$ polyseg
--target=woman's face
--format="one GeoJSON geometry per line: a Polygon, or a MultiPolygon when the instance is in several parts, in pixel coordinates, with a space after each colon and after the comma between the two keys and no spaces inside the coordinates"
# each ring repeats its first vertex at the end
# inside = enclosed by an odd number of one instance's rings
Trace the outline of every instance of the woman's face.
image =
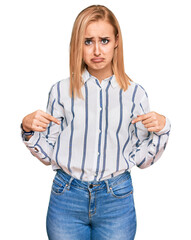
{"type": "Polygon", "coordinates": [[[112,69],[111,66],[114,53],[114,48],[117,47],[118,42],[117,41],[114,34],[114,30],[113,26],[109,23],[105,21],[101,20],[98,20],[98,21],[90,23],[87,27],[85,32],[83,46],[83,58],[84,62],[88,65],[88,70],[105,70],[107,71],[112,69]]]}

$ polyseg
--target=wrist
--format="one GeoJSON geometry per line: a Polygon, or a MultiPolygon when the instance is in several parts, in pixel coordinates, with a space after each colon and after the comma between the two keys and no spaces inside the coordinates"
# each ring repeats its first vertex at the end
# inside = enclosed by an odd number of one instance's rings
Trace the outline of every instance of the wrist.
{"type": "Polygon", "coordinates": [[[21,122],[22,135],[26,136],[30,136],[34,135],[34,131],[26,129],[27,128],[24,128],[22,123],[21,122]]]}

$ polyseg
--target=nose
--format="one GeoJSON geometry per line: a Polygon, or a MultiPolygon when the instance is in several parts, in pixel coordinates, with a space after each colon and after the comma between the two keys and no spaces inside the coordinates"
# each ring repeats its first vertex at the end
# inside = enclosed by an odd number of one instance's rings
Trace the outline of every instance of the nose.
{"type": "Polygon", "coordinates": [[[101,54],[100,51],[99,43],[97,41],[95,44],[94,50],[94,54],[95,56],[99,56],[101,54]]]}

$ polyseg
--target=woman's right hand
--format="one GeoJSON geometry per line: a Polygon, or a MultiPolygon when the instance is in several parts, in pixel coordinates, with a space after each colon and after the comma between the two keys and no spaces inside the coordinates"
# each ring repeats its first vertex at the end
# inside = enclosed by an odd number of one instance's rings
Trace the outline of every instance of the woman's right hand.
{"type": "Polygon", "coordinates": [[[57,124],[60,124],[59,120],[45,112],[41,110],[38,110],[34,112],[25,116],[22,121],[22,124],[23,128],[26,132],[35,131],[41,132],[45,131],[48,126],[48,125],[51,121],[57,124]]]}

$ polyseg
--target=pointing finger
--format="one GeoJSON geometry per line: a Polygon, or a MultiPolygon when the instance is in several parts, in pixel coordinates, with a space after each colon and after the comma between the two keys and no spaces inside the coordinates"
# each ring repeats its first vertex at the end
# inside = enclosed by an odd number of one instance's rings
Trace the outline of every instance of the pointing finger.
{"type": "Polygon", "coordinates": [[[133,124],[138,122],[141,121],[142,121],[150,117],[150,115],[148,114],[145,114],[141,115],[137,115],[138,117],[132,120],[132,122],[133,124]]]}
{"type": "Polygon", "coordinates": [[[54,117],[47,113],[45,113],[44,117],[50,121],[51,121],[57,124],[60,124],[60,121],[54,117]]]}

